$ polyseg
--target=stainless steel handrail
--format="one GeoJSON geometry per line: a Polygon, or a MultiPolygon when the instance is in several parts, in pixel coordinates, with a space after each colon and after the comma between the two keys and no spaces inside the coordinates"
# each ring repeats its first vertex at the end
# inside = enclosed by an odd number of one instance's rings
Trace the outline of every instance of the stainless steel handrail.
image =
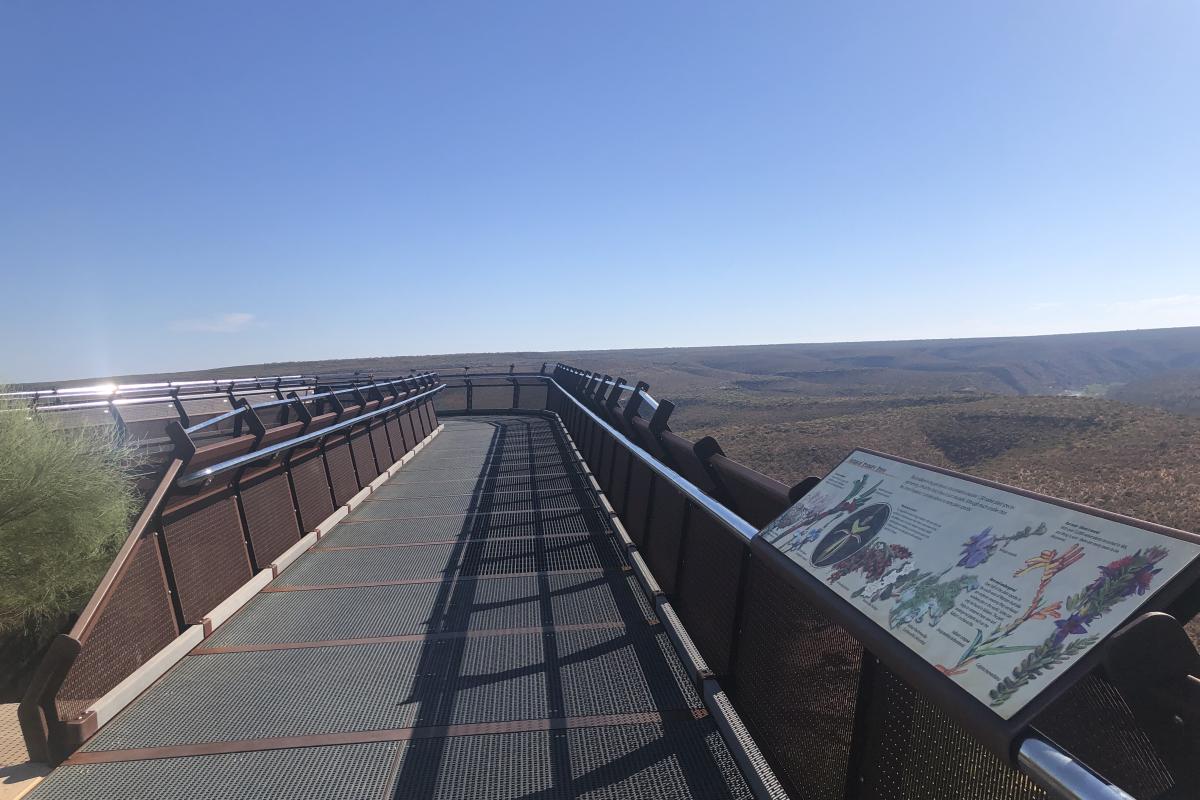
{"type": "Polygon", "coordinates": [[[651,454],[636,444],[581,402],[552,378],[543,376],[549,383],[555,387],[566,397],[653,471],[673,485],[690,500],[699,506],[719,522],[748,540],[758,533],[758,529],[708,495],[704,491],[670,468],[663,464],[651,454]]]}
{"type": "Polygon", "coordinates": [[[201,483],[217,475],[237,469],[264,460],[272,459],[285,452],[307,443],[318,440],[354,426],[374,417],[391,412],[437,394],[447,387],[444,383],[432,389],[395,403],[295,438],[197,470],[181,477],[176,482],[178,486],[185,487],[201,483]]]}
{"type": "Polygon", "coordinates": [[[1116,786],[1103,780],[1085,765],[1060,750],[1052,744],[1035,735],[1021,741],[1018,752],[1018,765],[1020,770],[1053,795],[1066,800],[1135,800],[1132,796],[1116,786]]]}
{"type": "Polygon", "coordinates": [[[246,394],[301,387],[309,387],[328,382],[359,381],[367,382],[373,380],[373,376],[360,374],[334,374],[329,376],[303,375],[273,376],[260,376],[240,378],[223,378],[125,384],[104,383],[84,386],[0,392],[0,397],[16,400],[30,400],[41,410],[80,406],[76,405],[82,398],[91,398],[85,401],[95,403],[120,402],[171,402],[180,388],[186,391],[178,395],[180,400],[203,399],[216,399],[231,391],[246,394]],[[137,397],[151,392],[171,392],[151,397],[137,397]],[[202,389],[212,389],[208,394],[202,394],[202,389]]]}
{"type": "Polygon", "coordinates": [[[235,387],[246,384],[255,384],[254,388],[269,388],[259,385],[266,382],[288,381],[287,386],[302,385],[315,380],[312,376],[296,375],[292,376],[279,376],[224,379],[210,379],[127,384],[105,383],[74,387],[56,387],[47,389],[14,391],[0,393],[0,397],[32,397],[49,399],[90,394],[108,396],[116,394],[177,388],[206,386],[219,387],[235,387]]]}
{"type": "MultiPolygon", "coordinates": [[[[184,402],[207,400],[228,400],[228,392],[182,394],[177,396],[167,395],[158,395],[150,397],[113,397],[109,399],[86,400],[78,402],[57,403],[27,407],[23,410],[34,410],[40,412],[64,411],[103,407],[112,405],[121,406],[159,404],[172,404],[177,400],[184,402]]],[[[234,389],[242,396],[274,392],[274,387],[268,388],[234,389]]],[[[283,385],[279,388],[297,388],[309,385],[283,385]]]]}
{"type": "MultiPolygon", "coordinates": [[[[659,405],[658,401],[645,390],[638,390],[636,393],[642,397],[643,402],[647,404],[655,412],[659,405]]],[[[570,373],[582,378],[588,376],[588,373],[566,365],[558,363],[557,366],[570,373]]],[[[623,395],[626,392],[634,393],[636,387],[628,384],[621,384],[620,389],[623,395]]],[[[605,380],[601,377],[600,381],[603,385],[612,386],[617,385],[615,380],[605,380]]]]}
{"type": "MultiPolygon", "coordinates": [[[[1063,800],[1134,800],[1118,787],[1105,781],[1084,765],[1045,740],[1034,734],[1021,741],[1018,752],[1018,768],[1041,786],[1063,800]]],[[[748,540],[758,534],[758,529],[729,509],[707,495],[684,477],[657,461],[655,457],[628,439],[625,435],[601,418],[553,379],[545,378],[548,382],[558,388],[560,392],[651,469],[718,521],[748,540]]]]}
{"type": "MultiPolygon", "coordinates": [[[[195,424],[185,429],[185,433],[195,433],[222,422],[245,414],[248,409],[256,411],[299,402],[304,403],[316,401],[326,398],[354,392],[355,388],[350,388],[292,398],[278,399],[248,406],[242,406],[195,424]]],[[[382,383],[376,381],[363,386],[370,387],[395,386],[396,384],[416,379],[435,378],[437,373],[421,373],[413,377],[390,380],[382,383]]]]}

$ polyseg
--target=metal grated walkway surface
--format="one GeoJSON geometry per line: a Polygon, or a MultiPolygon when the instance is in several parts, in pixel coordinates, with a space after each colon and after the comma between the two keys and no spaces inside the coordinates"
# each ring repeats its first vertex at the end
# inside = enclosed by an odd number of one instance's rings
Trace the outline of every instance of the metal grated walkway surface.
{"type": "Polygon", "coordinates": [[[441,434],[279,577],[103,729],[29,796],[37,800],[287,798],[297,800],[388,800],[392,798],[742,798],[751,795],[626,562],[613,531],[558,422],[537,415],[448,418],[441,434]]]}

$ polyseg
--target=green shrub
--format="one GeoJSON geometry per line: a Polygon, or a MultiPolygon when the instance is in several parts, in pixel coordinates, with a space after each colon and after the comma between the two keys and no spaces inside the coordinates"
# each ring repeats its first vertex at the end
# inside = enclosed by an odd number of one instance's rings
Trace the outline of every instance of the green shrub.
{"type": "Polygon", "coordinates": [[[137,503],[131,473],[136,464],[133,448],[121,444],[111,427],[64,430],[56,429],[51,414],[32,414],[22,407],[0,406],[0,634],[60,624],[65,614],[82,609],[126,536],[137,503]]]}

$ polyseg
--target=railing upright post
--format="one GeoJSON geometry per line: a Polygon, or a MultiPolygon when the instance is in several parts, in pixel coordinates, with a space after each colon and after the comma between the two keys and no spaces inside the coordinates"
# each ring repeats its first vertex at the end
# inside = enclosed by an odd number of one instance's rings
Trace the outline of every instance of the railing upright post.
{"type": "Polygon", "coordinates": [[[113,418],[117,433],[118,441],[124,443],[128,437],[128,428],[118,408],[113,400],[109,400],[109,410],[113,418]]]}
{"type": "Polygon", "coordinates": [[[312,415],[305,406],[298,393],[294,391],[288,394],[288,398],[295,401],[288,406],[295,408],[297,416],[302,425],[301,432],[306,431],[308,426],[312,419],[312,415]]]}
{"type": "Polygon", "coordinates": [[[179,423],[185,428],[191,426],[190,418],[182,402],[179,398],[179,387],[172,387],[170,394],[173,404],[177,413],[179,423]]]}
{"type": "Polygon", "coordinates": [[[644,401],[642,394],[643,391],[649,388],[649,384],[639,380],[632,391],[631,396],[624,409],[623,415],[629,428],[632,429],[631,420],[638,415],[639,410],[644,401]]]}

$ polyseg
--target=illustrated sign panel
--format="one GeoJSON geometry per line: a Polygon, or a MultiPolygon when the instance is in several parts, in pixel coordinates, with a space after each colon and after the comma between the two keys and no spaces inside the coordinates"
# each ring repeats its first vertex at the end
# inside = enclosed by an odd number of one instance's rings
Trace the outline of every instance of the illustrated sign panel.
{"type": "Polygon", "coordinates": [[[855,451],[817,486],[763,530],[760,536],[1002,717],[1011,718],[1053,680],[1123,622],[1200,553],[1195,544],[873,454],[855,451]]]}

